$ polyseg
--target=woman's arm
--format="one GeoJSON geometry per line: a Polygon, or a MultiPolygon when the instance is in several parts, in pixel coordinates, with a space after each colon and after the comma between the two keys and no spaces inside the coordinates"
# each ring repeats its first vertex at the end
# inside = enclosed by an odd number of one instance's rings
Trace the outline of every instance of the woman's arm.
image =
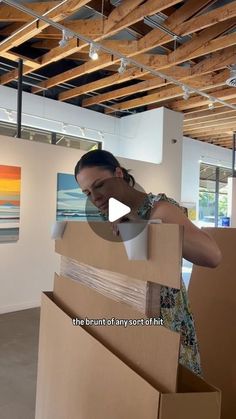
{"type": "Polygon", "coordinates": [[[194,264],[213,268],[219,265],[221,261],[221,252],[214,240],[208,234],[197,227],[186,217],[180,208],[166,201],[158,201],[156,204],[151,213],[151,219],[160,218],[165,223],[179,224],[184,226],[183,251],[183,257],[194,264]]]}

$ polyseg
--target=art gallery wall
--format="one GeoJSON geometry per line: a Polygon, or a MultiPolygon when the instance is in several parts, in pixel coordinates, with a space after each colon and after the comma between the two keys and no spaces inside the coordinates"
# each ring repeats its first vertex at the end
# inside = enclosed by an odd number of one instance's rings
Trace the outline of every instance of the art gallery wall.
{"type": "MultiPolygon", "coordinates": [[[[59,271],[59,257],[54,252],[54,241],[50,239],[50,229],[56,218],[56,205],[57,173],[73,173],[74,166],[82,154],[82,151],[48,144],[38,143],[32,141],[0,136],[0,165],[21,166],[21,189],[20,228],[19,241],[15,243],[0,243],[0,290],[0,313],[24,309],[40,305],[41,290],[52,290],[54,271],[59,271]]],[[[168,191],[168,194],[173,195],[175,182],[180,183],[176,193],[180,192],[181,175],[181,157],[182,153],[181,142],[173,145],[171,141],[172,133],[170,129],[169,135],[166,131],[165,159],[167,163],[157,165],[134,160],[120,159],[122,165],[131,169],[138,182],[148,192],[168,191]],[[168,162],[173,165],[169,167],[169,177],[165,180],[168,162]]]]}
{"type": "MultiPolygon", "coordinates": [[[[154,163],[158,163],[162,160],[163,118],[164,108],[161,108],[139,113],[138,115],[128,115],[122,119],[80,107],[64,102],[57,101],[44,97],[23,92],[22,109],[22,125],[37,128],[51,132],[66,134],[77,137],[84,135],[88,139],[98,141],[102,141],[104,149],[109,149],[118,156],[154,163]]],[[[4,86],[0,86],[0,121],[17,123],[16,122],[17,90],[4,86]]],[[[180,116],[180,123],[182,129],[182,119],[180,116]]]]}

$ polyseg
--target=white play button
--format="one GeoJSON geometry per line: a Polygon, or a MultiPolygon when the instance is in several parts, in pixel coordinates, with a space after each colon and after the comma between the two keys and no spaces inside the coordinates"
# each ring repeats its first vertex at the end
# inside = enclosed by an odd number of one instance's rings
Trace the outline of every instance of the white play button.
{"type": "Polygon", "coordinates": [[[108,217],[110,222],[114,222],[119,219],[131,212],[131,208],[119,201],[114,198],[110,198],[109,201],[109,205],[108,212],[109,216],[108,217]]]}

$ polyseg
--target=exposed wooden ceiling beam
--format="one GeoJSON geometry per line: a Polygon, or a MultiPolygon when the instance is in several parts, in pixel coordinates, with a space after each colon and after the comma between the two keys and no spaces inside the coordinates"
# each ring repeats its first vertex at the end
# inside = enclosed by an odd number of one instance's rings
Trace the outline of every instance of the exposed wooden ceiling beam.
{"type": "MultiPolygon", "coordinates": [[[[137,108],[137,105],[142,106],[153,103],[157,103],[165,100],[178,97],[183,95],[183,91],[181,87],[172,85],[171,87],[161,89],[155,93],[140,98],[127,101],[121,104],[115,105],[116,110],[130,109],[137,108]]],[[[204,91],[216,86],[220,86],[225,83],[225,80],[230,71],[227,69],[216,75],[211,74],[207,74],[200,77],[196,77],[189,80],[188,85],[192,87],[198,88],[204,91]]],[[[94,98],[90,98],[83,101],[83,106],[90,106],[96,103],[100,103],[97,97],[94,98]]],[[[107,109],[106,112],[109,113],[113,112],[114,107],[111,109],[107,109]]],[[[155,86],[155,79],[149,82],[155,86]]],[[[107,98],[106,94],[104,95],[98,95],[103,97],[107,98]]],[[[161,84],[161,80],[159,80],[160,86],[161,84]]],[[[135,92],[139,92],[138,88],[135,92]]],[[[162,84],[165,82],[162,80],[162,84]]],[[[186,79],[182,77],[181,79],[186,79]]],[[[143,84],[143,82],[138,84],[143,84]]]]}
{"type": "Polygon", "coordinates": [[[231,118],[236,118],[236,111],[232,110],[227,113],[223,113],[222,115],[209,115],[202,118],[197,118],[190,120],[184,120],[184,126],[185,128],[189,127],[193,127],[202,126],[202,124],[207,123],[215,122],[215,123],[230,119],[231,118]]]}
{"type": "Polygon", "coordinates": [[[221,127],[230,123],[230,124],[235,122],[236,124],[236,116],[234,113],[234,115],[230,117],[226,117],[222,119],[217,119],[199,123],[194,125],[188,126],[190,125],[184,125],[184,130],[192,131],[192,132],[196,131],[200,129],[215,127],[221,127]]]}
{"type": "MultiPolygon", "coordinates": [[[[0,22],[24,22],[24,23],[28,22],[32,20],[32,16],[29,15],[17,9],[3,3],[0,6],[0,22]]],[[[45,1],[47,2],[24,3],[24,6],[40,14],[42,14],[50,10],[58,4],[60,4],[60,1],[45,1]]]]}
{"type": "MultiPolygon", "coordinates": [[[[171,26],[171,21],[173,25],[176,25],[176,21],[178,22],[183,20],[184,19],[189,16],[186,12],[191,13],[194,11],[189,8],[189,4],[188,5],[187,11],[185,11],[182,15],[179,11],[185,8],[186,3],[185,5],[181,7],[178,11],[174,13],[174,18],[172,15],[167,19],[167,23],[168,21],[170,22],[169,26],[171,26]]],[[[218,25],[217,29],[205,31],[205,41],[220,34],[227,28],[231,27],[232,23],[228,24],[227,22],[226,24],[222,24],[222,26],[218,25]]],[[[74,88],[71,92],[71,97],[69,92],[65,92],[65,95],[64,92],[60,98],[61,100],[65,100],[72,97],[75,97],[76,93],[76,91],[74,88]]],[[[104,95],[101,99],[101,97],[91,98],[91,103],[102,103],[100,102],[104,101],[104,95]]],[[[159,64],[158,68],[162,68],[160,61],[161,62],[163,63],[167,61],[167,56],[163,57],[164,56],[156,58],[159,62],[159,64]]],[[[145,61],[144,57],[137,57],[138,61],[145,64],[149,64],[150,66],[154,66],[154,62],[150,63],[145,61]]],[[[194,1],[191,2],[188,2],[191,3],[194,7],[194,4],[197,8],[201,6],[196,6],[197,3],[194,1]]],[[[122,92],[117,92],[118,96],[116,97],[121,97],[120,94],[122,95],[124,91],[123,89],[122,92]]],[[[140,86],[141,91],[143,91],[143,89],[148,90],[143,86],[144,85],[140,86]]],[[[172,54],[176,59],[176,52],[175,50],[172,54]]],[[[193,44],[193,40],[189,40],[189,44],[193,44]]],[[[110,95],[107,100],[111,100],[111,96],[110,95]]],[[[86,105],[86,101],[84,106],[90,106],[88,105],[90,104],[86,105]]],[[[197,44],[199,46],[200,39],[197,44]]],[[[137,45],[139,45],[140,41],[138,41],[137,45]]],[[[235,58],[231,58],[230,61],[231,63],[231,60],[235,58]]],[[[172,55],[170,53],[168,57],[172,55]]],[[[178,47],[177,52],[179,49],[178,47]]],[[[184,60],[180,61],[183,62],[184,60]]],[[[152,84],[151,82],[150,85],[152,84]]],[[[159,85],[158,83],[157,86],[159,85]]],[[[114,95],[113,98],[115,97],[114,95]]],[[[105,99],[106,101],[106,96],[105,99]]]]}
{"type": "MultiPolygon", "coordinates": [[[[43,21],[39,21],[34,19],[32,23],[29,22],[9,37],[0,42],[0,53],[5,52],[14,47],[18,46],[24,42],[30,39],[40,32],[50,24],[43,21]]],[[[78,10],[89,2],[89,0],[69,0],[61,5],[60,5],[55,9],[48,12],[47,17],[48,18],[56,22],[63,20],[67,16],[68,16],[78,10]]]]}
{"type": "Polygon", "coordinates": [[[114,33],[123,29],[141,20],[146,16],[150,16],[159,12],[171,6],[182,2],[182,0],[148,0],[143,4],[142,4],[130,13],[127,13],[125,17],[123,17],[122,21],[115,25],[111,26],[107,19],[105,23],[104,28],[104,33],[107,34],[113,35],[113,29],[114,33]],[[112,27],[112,31],[111,30],[112,27]]]}
{"type": "MultiPolygon", "coordinates": [[[[170,5],[180,2],[180,0],[148,0],[145,4],[146,9],[145,10],[152,14],[158,10],[162,10],[170,5]]],[[[129,18],[130,25],[144,16],[140,14],[143,9],[136,8],[133,12],[129,13],[129,8],[127,11],[129,18]]],[[[98,41],[109,35],[109,36],[113,33],[119,32],[123,27],[123,20],[117,24],[115,26],[110,32],[102,34],[98,37],[93,38],[94,41],[98,41]]],[[[4,81],[0,78],[0,83],[6,83],[17,77],[14,71],[8,74],[8,78],[5,76],[4,81]]],[[[57,61],[58,59],[57,50],[60,55],[62,53],[56,47],[55,51],[50,51],[49,55],[52,56],[52,61],[57,61]]],[[[39,68],[51,62],[46,58],[41,57],[41,65],[39,65],[39,68]]],[[[67,47],[61,48],[66,51],[63,57],[70,55],[69,48],[71,40],[68,43],[67,47]]],[[[124,2],[121,5],[115,8],[116,14],[119,13],[119,8],[122,7],[122,16],[124,13],[124,2]]],[[[37,33],[37,28],[34,28],[34,31],[31,27],[32,32],[31,35],[27,34],[24,35],[29,38],[37,33]]],[[[38,26],[39,26],[42,30],[48,26],[45,22],[40,22],[38,26]]],[[[81,41],[78,46],[78,51],[87,44],[81,41]]],[[[111,23],[109,23],[110,15],[105,23],[111,27],[111,23]]],[[[10,48],[7,39],[5,48],[10,48]]],[[[114,25],[114,16],[111,16],[111,21],[114,25]]],[[[133,48],[133,51],[137,51],[135,52],[138,53],[137,48],[133,48]]],[[[23,68],[23,74],[27,74],[25,72],[26,68],[23,68]]],[[[13,40],[17,42],[21,43],[21,40],[16,41],[16,39],[13,40]]],[[[120,54],[125,53],[123,50],[123,52],[119,50],[120,54]]],[[[68,0],[70,3],[76,0],[68,0]]],[[[86,4],[86,0],[80,0],[80,2],[84,1],[86,4]]],[[[1,42],[0,44],[0,53],[1,51],[1,42]]],[[[136,41],[134,41],[133,46],[136,41]]],[[[25,33],[25,29],[23,32],[25,33]]],[[[46,86],[42,86],[43,88],[46,86]]]]}
{"type": "Polygon", "coordinates": [[[193,33],[211,26],[224,21],[236,17],[236,1],[232,2],[216,9],[210,11],[202,15],[192,18],[186,22],[182,23],[177,30],[177,34],[182,36],[193,33]]]}
{"type": "MultiPolygon", "coordinates": [[[[170,75],[178,80],[188,82],[189,77],[193,77],[197,75],[201,75],[209,72],[219,70],[223,68],[227,65],[233,64],[235,62],[236,46],[234,46],[215,53],[209,58],[204,59],[190,68],[184,67],[178,67],[176,66],[165,70],[165,75],[170,75]]],[[[101,103],[105,101],[133,94],[133,86],[131,86],[126,88],[126,90],[123,88],[112,91],[102,95],[96,95],[91,103],[92,104],[101,103]]],[[[90,89],[90,85],[84,85],[59,94],[59,100],[65,100],[90,92],[97,89],[90,89]],[[84,92],[82,91],[84,86],[84,92]]],[[[135,84],[136,93],[153,89],[160,86],[158,77],[153,77],[152,82],[145,84],[135,84]],[[156,79],[156,85],[154,84],[156,79]]],[[[99,90],[110,85],[115,85],[113,80],[111,77],[109,85],[109,77],[105,77],[100,81],[104,81],[104,87],[101,82],[99,85],[99,90]]],[[[126,81],[125,74],[124,72],[124,81],[126,81]]],[[[122,81],[120,77],[119,81],[122,81]]]]}
{"type": "Polygon", "coordinates": [[[34,60],[24,56],[21,54],[11,51],[8,51],[1,53],[1,56],[6,59],[16,62],[21,58],[24,62],[26,66],[28,66],[32,70],[37,68],[37,64],[34,60]]]}
{"type": "MultiPolygon", "coordinates": [[[[230,34],[219,38],[215,40],[209,40],[221,33],[223,29],[228,28],[232,26],[232,22],[225,22],[218,25],[217,24],[217,28],[213,28],[207,29],[201,32],[199,36],[196,36],[198,42],[196,42],[196,39],[192,39],[181,46],[175,51],[166,56],[158,56],[152,60],[151,65],[157,69],[160,70],[170,67],[175,64],[179,64],[191,58],[195,58],[198,54],[199,49],[197,48],[201,42],[205,41],[205,53],[208,53],[218,49],[219,44],[222,45],[222,38],[224,38],[224,44],[228,45],[229,42],[232,46],[236,41],[236,33],[230,34]],[[192,55],[185,55],[190,54],[192,55]]],[[[144,100],[146,104],[155,103],[152,101],[148,103],[146,99],[140,98],[140,102],[137,101],[130,104],[130,101],[122,103],[118,105],[112,107],[113,111],[128,109],[132,109],[128,106],[138,107],[143,105],[144,100]]],[[[202,49],[200,49],[200,55],[203,55],[202,49]]],[[[139,61],[143,62],[144,58],[139,59],[139,61]]],[[[153,100],[154,96],[150,99],[153,100]]]]}
{"type": "MultiPolygon", "coordinates": [[[[198,97],[191,98],[187,101],[182,101],[184,100],[177,101],[171,106],[173,110],[180,111],[186,109],[191,109],[196,108],[203,105],[208,105],[209,103],[209,99],[203,97],[197,96],[198,97]]],[[[234,99],[235,101],[236,95],[236,89],[228,87],[219,91],[211,93],[213,97],[228,101],[230,99],[234,99]]]]}
{"type": "MultiPolygon", "coordinates": [[[[165,26],[171,31],[175,32],[179,25],[191,17],[199,10],[205,5],[210,2],[206,0],[190,0],[184,3],[181,7],[168,17],[165,22],[165,26]]],[[[145,36],[139,40],[138,49],[144,52],[150,50],[149,46],[151,45],[155,47],[162,45],[174,39],[171,35],[163,33],[163,31],[158,28],[155,28],[145,36]]]]}
{"type": "Polygon", "coordinates": [[[231,114],[233,115],[236,111],[233,110],[229,108],[223,107],[222,108],[218,108],[211,110],[206,110],[204,113],[203,111],[199,112],[197,111],[193,113],[189,114],[184,114],[184,123],[186,124],[191,123],[189,124],[194,124],[195,122],[208,120],[208,119],[216,117],[216,118],[226,116],[231,114]]]}
{"type": "MultiPolygon", "coordinates": [[[[100,103],[104,101],[113,99],[115,97],[121,97],[126,95],[148,90],[158,86],[160,86],[168,84],[167,81],[159,77],[155,77],[143,82],[127,87],[117,90],[106,93],[103,95],[98,95],[92,99],[95,101],[92,103],[100,103]]],[[[92,91],[89,85],[85,85],[77,88],[70,89],[66,92],[61,93],[59,96],[59,100],[68,100],[68,98],[74,97],[84,93],[85,89],[87,93],[92,91]]],[[[183,75],[188,73],[188,69],[175,67],[169,70],[168,69],[168,74],[174,76],[179,75],[183,75]]],[[[93,90],[98,90],[111,85],[114,84],[112,76],[104,78],[100,80],[99,88],[93,90]]],[[[122,76],[120,74],[119,83],[126,81],[126,76],[127,70],[122,76]]],[[[145,74],[140,70],[141,74],[145,74]]]]}
{"type": "MultiPolygon", "coordinates": [[[[70,21],[66,20],[62,20],[61,23],[66,29],[71,30],[85,36],[92,37],[98,36],[102,34],[103,30],[103,20],[99,19],[87,20],[78,19],[76,20],[72,20],[70,21]]],[[[62,34],[60,30],[52,26],[47,27],[39,33],[33,37],[40,39],[44,39],[61,40],[62,34]]],[[[21,26],[18,22],[8,26],[0,30],[0,34],[3,36],[10,36],[13,32],[18,30],[21,26]]]]}
{"type": "MultiPolygon", "coordinates": [[[[231,123],[226,126],[217,128],[217,127],[204,128],[204,129],[194,132],[194,135],[200,136],[201,135],[203,136],[207,134],[208,132],[211,135],[218,133],[229,133],[229,134],[236,129],[236,123],[231,123]]],[[[193,134],[192,131],[184,130],[184,134],[191,135],[193,134]]]]}
{"type": "MultiPolygon", "coordinates": [[[[209,111],[208,105],[201,105],[203,106],[199,106],[198,109],[194,108],[186,109],[182,111],[184,113],[184,117],[194,114],[196,114],[197,111],[200,116],[201,112],[204,116],[205,112],[209,111]]],[[[221,103],[217,102],[216,102],[213,110],[217,111],[218,112],[222,112],[220,111],[226,109],[226,107],[226,106],[221,103]]],[[[236,98],[232,99],[227,100],[227,104],[229,104],[236,105],[236,98]]],[[[231,108],[227,108],[227,109],[231,111],[232,110],[231,108]]]]}

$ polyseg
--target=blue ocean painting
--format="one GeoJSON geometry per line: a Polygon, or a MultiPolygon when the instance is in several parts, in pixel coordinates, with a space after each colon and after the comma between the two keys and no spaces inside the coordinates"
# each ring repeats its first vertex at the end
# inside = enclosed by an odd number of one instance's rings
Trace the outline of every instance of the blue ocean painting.
{"type": "Polygon", "coordinates": [[[72,174],[57,173],[57,178],[57,221],[67,221],[71,220],[76,221],[102,221],[102,218],[97,208],[91,203],[83,192],[72,174]]]}

